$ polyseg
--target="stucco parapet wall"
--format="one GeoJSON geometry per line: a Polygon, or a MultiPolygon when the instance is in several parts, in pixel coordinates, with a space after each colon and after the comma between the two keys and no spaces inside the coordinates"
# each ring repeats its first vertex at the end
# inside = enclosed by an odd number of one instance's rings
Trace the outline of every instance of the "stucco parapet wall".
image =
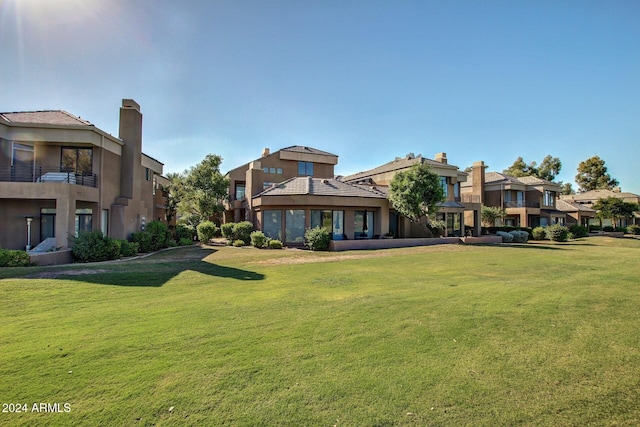
{"type": "Polygon", "coordinates": [[[470,244],[501,244],[503,239],[499,236],[484,236],[482,237],[466,237],[462,238],[458,237],[428,238],[413,238],[358,240],[343,240],[330,242],[330,251],[365,250],[385,249],[411,247],[451,244],[459,244],[463,243],[470,244]]]}
{"type": "Polygon", "coordinates": [[[40,183],[0,182],[0,199],[16,199],[33,200],[70,198],[72,194],[75,200],[93,202],[98,202],[100,193],[98,188],[65,183],[50,183],[48,182],[40,183]]]}
{"type": "Polygon", "coordinates": [[[304,161],[316,163],[335,165],[338,163],[338,158],[335,156],[323,155],[311,153],[306,153],[286,151],[279,151],[280,159],[283,160],[304,161]]]}
{"type": "Polygon", "coordinates": [[[40,266],[68,264],[73,261],[72,250],[67,248],[66,250],[62,250],[50,252],[36,253],[33,252],[29,253],[31,263],[40,266]]]}

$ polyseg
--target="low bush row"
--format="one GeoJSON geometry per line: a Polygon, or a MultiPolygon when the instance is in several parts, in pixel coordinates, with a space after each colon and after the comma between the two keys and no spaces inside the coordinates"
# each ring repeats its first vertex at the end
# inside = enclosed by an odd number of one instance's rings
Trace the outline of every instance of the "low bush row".
{"type": "Polygon", "coordinates": [[[31,265],[30,261],[30,257],[28,253],[22,250],[18,250],[0,249],[0,267],[23,267],[31,265]]]}

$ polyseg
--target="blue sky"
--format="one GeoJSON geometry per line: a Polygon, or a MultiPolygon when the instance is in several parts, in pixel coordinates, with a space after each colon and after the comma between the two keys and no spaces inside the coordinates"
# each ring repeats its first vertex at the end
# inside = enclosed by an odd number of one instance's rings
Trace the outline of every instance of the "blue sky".
{"type": "Polygon", "coordinates": [[[121,98],[135,98],[144,113],[144,152],[165,163],[165,172],[180,172],[202,160],[210,152],[223,156],[223,172],[259,157],[264,146],[274,150],[293,145],[307,145],[340,155],[336,173],[347,174],[370,168],[411,152],[432,158],[436,152],[446,152],[450,163],[464,168],[481,159],[496,172],[508,167],[519,156],[539,163],[547,153],[560,158],[564,167],[558,179],[573,183],[578,163],[596,154],[604,159],[611,175],[621,182],[623,190],[640,193],[640,175],[636,170],[640,151],[640,1],[370,1],[115,0],[0,0],[1,79],[0,84],[0,111],[64,109],[117,136],[121,98]]]}

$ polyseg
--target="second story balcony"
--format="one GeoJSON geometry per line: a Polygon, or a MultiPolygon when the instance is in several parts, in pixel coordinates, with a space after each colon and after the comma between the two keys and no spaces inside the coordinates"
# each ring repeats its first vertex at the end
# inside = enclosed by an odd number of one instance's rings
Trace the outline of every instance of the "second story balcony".
{"type": "Polygon", "coordinates": [[[504,209],[513,208],[540,208],[540,202],[524,201],[507,201],[509,202],[504,202],[503,207],[504,209]]]}
{"type": "Polygon", "coordinates": [[[86,186],[95,188],[97,184],[97,174],[78,174],[68,171],[64,171],[59,168],[39,166],[30,167],[20,166],[0,166],[0,182],[35,183],[65,183],[86,186]]]}

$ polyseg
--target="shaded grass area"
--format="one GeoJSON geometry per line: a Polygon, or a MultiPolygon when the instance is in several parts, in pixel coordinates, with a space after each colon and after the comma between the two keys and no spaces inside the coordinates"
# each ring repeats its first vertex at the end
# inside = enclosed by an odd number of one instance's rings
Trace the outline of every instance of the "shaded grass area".
{"type": "Polygon", "coordinates": [[[71,413],[0,414],[0,425],[340,425],[351,426],[434,425],[640,425],[640,272],[637,267],[640,241],[591,237],[570,243],[503,246],[445,246],[337,254],[228,248],[181,248],[136,261],[51,269],[33,268],[0,270],[0,295],[4,304],[0,316],[0,399],[4,402],[69,402],[71,413]]]}

